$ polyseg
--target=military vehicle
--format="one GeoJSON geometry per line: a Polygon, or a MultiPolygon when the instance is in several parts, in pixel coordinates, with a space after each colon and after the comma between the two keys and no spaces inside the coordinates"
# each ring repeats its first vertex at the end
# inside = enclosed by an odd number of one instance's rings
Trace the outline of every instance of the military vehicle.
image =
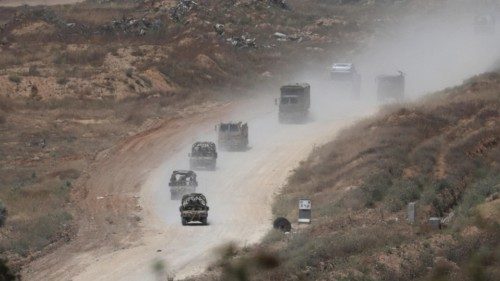
{"type": "Polygon", "coordinates": [[[489,14],[483,14],[481,15],[477,15],[474,19],[474,32],[477,34],[491,34],[495,32],[495,29],[496,21],[494,16],[489,14]]]}
{"type": "Polygon", "coordinates": [[[202,225],[207,225],[207,220],[209,207],[207,206],[207,202],[206,198],[203,194],[197,193],[192,193],[183,196],[181,201],[181,205],[179,209],[180,210],[181,218],[182,225],[186,225],[191,222],[201,222],[202,225]]]}
{"type": "Polygon", "coordinates": [[[279,101],[279,119],[280,123],[284,123],[293,122],[291,123],[301,122],[307,119],[309,113],[310,103],[310,85],[306,83],[297,84],[284,85],[280,89],[281,93],[279,101]]]}
{"type": "Polygon", "coordinates": [[[227,123],[221,123],[215,127],[218,133],[218,144],[219,148],[230,151],[231,150],[243,150],[247,148],[248,144],[248,127],[247,123],[237,122],[231,122],[227,123]]]}
{"type": "Polygon", "coordinates": [[[393,101],[400,102],[404,99],[405,87],[405,77],[403,72],[399,71],[399,75],[381,75],[377,77],[377,96],[378,100],[382,102],[393,101]]]}
{"type": "Polygon", "coordinates": [[[169,184],[171,196],[171,200],[178,200],[183,196],[187,194],[194,193],[198,184],[196,178],[196,173],[192,171],[182,170],[177,170],[172,173],[169,184]]]}
{"type": "Polygon", "coordinates": [[[198,170],[202,169],[209,170],[215,170],[216,168],[217,152],[215,143],[211,142],[197,142],[192,145],[191,153],[189,153],[190,167],[191,170],[198,170]]]}
{"type": "Polygon", "coordinates": [[[359,97],[361,89],[361,75],[359,75],[353,63],[334,63],[330,70],[330,76],[335,85],[335,88],[337,91],[349,93],[354,97],[359,97]]]}

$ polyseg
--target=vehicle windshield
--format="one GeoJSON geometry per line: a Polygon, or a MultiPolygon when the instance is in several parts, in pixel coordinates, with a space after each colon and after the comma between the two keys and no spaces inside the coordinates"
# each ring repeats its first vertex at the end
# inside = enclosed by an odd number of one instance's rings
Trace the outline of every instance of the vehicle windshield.
{"type": "Polygon", "coordinates": [[[297,104],[298,102],[298,98],[296,97],[282,97],[281,100],[281,104],[297,104]]]}
{"type": "Polygon", "coordinates": [[[226,132],[224,131],[236,132],[240,131],[240,128],[238,124],[232,123],[228,123],[224,124],[221,124],[220,127],[220,131],[226,132]]]}

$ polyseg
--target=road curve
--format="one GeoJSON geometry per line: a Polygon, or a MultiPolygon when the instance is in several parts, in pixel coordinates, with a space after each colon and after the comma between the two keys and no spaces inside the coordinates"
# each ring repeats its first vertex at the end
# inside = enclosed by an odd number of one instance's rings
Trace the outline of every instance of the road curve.
{"type": "MultiPolygon", "coordinates": [[[[167,182],[173,169],[188,169],[187,153],[192,142],[198,140],[215,140],[214,128],[205,128],[200,135],[187,138],[183,149],[168,157],[163,164],[152,172],[142,189],[140,204],[143,208],[143,223],[145,227],[141,242],[139,246],[114,252],[98,257],[98,261],[92,264],[71,280],[155,280],[151,267],[155,259],[163,260],[169,270],[177,279],[200,273],[217,258],[214,249],[229,242],[245,245],[258,242],[272,226],[271,205],[273,197],[284,183],[290,171],[311,152],[314,146],[330,140],[338,131],[356,119],[373,111],[373,107],[367,104],[350,101],[339,103],[337,98],[323,96],[323,102],[319,102],[320,98],[316,93],[316,104],[313,103],[312,120],[306,124],[294,125],[282,125],[277,122],[277,110],[272,105],[272,97],[265,101],[252,112],[248,112],[244,115],[249,124],[250,148],[244,152],[220,152],[216,172],[204,171],[198,173],[199,191],[206,195],[210,206],[208,226],[182,226],[178,212],[179,201],[171,201],[167,182]]],[[[238,110],[238,116],[226,118],[240,120],[243,114],[238,110]]]]}

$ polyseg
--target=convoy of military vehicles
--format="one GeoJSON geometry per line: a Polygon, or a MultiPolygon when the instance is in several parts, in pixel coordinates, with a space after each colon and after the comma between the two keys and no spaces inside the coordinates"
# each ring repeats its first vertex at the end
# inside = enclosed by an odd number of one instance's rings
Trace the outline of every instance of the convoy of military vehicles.
{"type": "MultiPolygon", "coordinates": [[[[207,199],[203,194],[195,192],[198,185],[196,171],[202,170],[215,171],[217,167],[217,146],[223,151],[246,151],[249,144],[249,132],[247,123],[230,121],[231,122],[222,122],[215,126],[217,137],[217,145],[213,142],[207,141],[194,142],[188,155],[189,159],[190,170],[177,170],[172,173],[169,184],[172,201],[181,199],[180,213],[182,225],[186,225],[195,222],[207,225],[208,212],[207,199]]],[[[278,106],[278,119],[280,123],[302,123],[308,120],[311,103],[311,86],[307,83],[295,83],[284,85],[280,89],[280,97],[274,101],[278,106]]],[[[353,63],[334,63],[330,69],[330,78],[337,93],[355,98],[359,97],[361,90],[361,77],[353,63]]],[[[377,77],[377,97],[379,101],[384,102],[392,101],[399,102],[403,101],[405,88],[405,75],[400,71],[399,75],[381,75],[377,77]]],[[[280,222],[279,227],[287,229],[291,227],[280,222]]]]}
{"type": "MultiPolygon", "coordinates": [[[[183,225],[193,222],[197,222],[207,225],[208,212],[207,199],[203,194],[195,192],[198,185],[196,171],[201,170],[215,171],[217,167],[217,146],[224,151],[244,151],[248,149],[249,141],[249,129],[247,123],[230,121],[231,122],[222,122],[215,126],[217,137],[217,144],[207,141],[194,143],[189,154],[189,160],[190,170],[177,170],[172,173],[169,184],[172,200],[178,200],[182,198],[180,207],[181,219],[183,225]]],[[[275,99],[275,103],[278,107],[278,123],[302,123],[308,120],[311,103],[311,86],[307,83],[292,83],[281,86],[279,98],[275,99]]],[[[342,63],[333,63],[329,70],[329,76],[335,93],[356,98],[360,96],[361,90],[361,76],[353,63],[342,63]]],[[[403,102],[405,98],[405,74],[399,70],[399,74],[385,75],[376,76],[376,97],[379,102],[403,102]]],[[[476,16],[473,21],[474,31],[481,34],[494,33],[496,21],[493,16],[485,14],[476,16]]],[[[274,223],[277,228],[286,229],[290,227],[283,219],[274,223]]]]}

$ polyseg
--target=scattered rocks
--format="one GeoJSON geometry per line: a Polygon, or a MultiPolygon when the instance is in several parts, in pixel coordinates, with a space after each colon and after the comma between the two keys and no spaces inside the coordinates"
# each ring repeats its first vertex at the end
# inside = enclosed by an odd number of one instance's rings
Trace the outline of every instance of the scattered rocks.
{"type": "Polygon", "coordinates": [[[226,40],[234,47],[239,49],[250,48],[257,48],[257,46],[255,42],[257,40],[254,38],[249,38],[245,35],[242,35],[238,37],[231,37],[227,39],[226,40]]]}
{"type": "Polygon", "coordinates": [[[198,5],[195,1],[189,0],[180,0],[177,4],[177,5],[170,9],[170,17],[176,22],[181,22],[184,17],[193,9],[197,7],[198,5]]]}
{"type": "Polygon", "coordinates": [[[214,29],[217,34],[221,36],[224,35],[225,31],[224,26],[225,25],[221,24],[218,23],[214,25],[214,29]]]}

